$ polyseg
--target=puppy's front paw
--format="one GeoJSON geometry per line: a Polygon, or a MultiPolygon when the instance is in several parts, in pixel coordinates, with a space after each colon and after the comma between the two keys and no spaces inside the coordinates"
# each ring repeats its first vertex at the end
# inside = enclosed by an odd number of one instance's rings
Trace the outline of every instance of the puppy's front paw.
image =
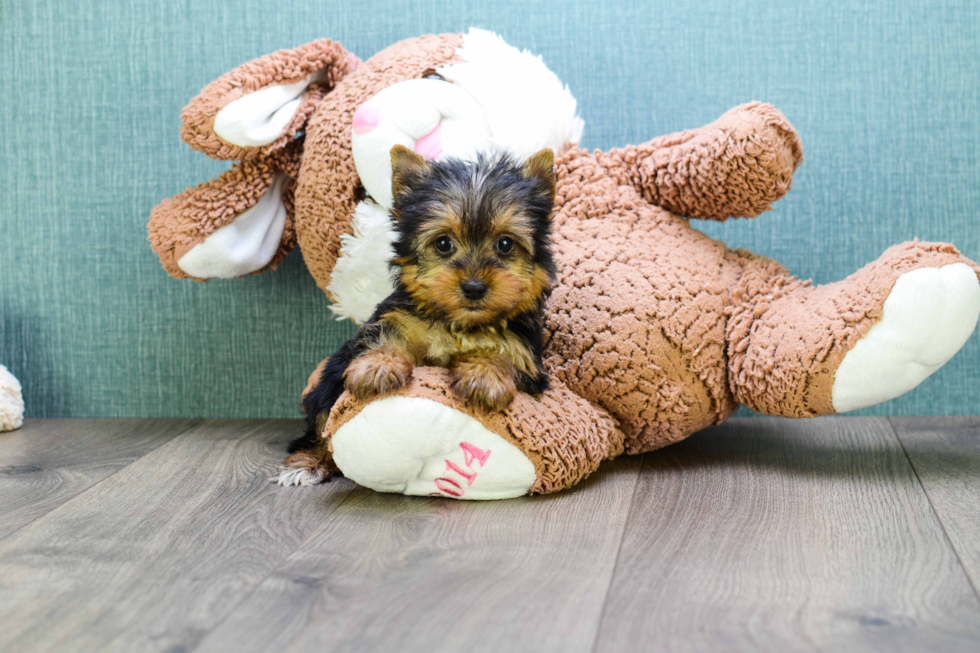
{"type": "Polygon", "coordinates": [[[490,411],[501,411],[507,408],[513,400],[517,390],[513,377],[514,373],[512,365],[504,359],[469,358],[458,361],[451,370],[452,375],[453,389],[456,394],[470,401],[475,405],[490,411]]]}
{"type": "Polygon", "coordinates": [[[357,399],[366,400],[378,395],[390,394],[405,386],[410,380],[414,367],[413,363],[403,351],[394,346],[383,346],[366,352],[354,359],[344,373],[345,389],[357,399]]]}

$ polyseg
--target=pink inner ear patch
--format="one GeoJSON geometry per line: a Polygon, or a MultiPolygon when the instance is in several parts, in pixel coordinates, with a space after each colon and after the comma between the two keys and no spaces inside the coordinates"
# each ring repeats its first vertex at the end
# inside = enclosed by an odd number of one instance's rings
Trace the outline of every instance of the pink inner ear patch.
{"type": "Polygon", "coordinates": [[[353,121],[353,130],[355,134],[362,135],[370,132],[381,122],[381,112],[377,109],[367,104],[359,107],[355,114],[353,121]]]}
{"type": "Polygon", "coordinates": [[[414,148],[417,153],[430,160],[436,160],[442,152],[441,129],[441,122],[431,131],[417,140],[414,148]]]}

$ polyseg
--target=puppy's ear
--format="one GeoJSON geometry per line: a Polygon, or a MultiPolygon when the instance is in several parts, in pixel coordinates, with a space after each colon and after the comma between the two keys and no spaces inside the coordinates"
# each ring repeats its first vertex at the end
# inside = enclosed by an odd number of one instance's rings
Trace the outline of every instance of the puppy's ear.
{"type": "Polygon", "coordinates": [[[397,198],[406,191],[411,189],[415,183],[427,174],[430,169],[430,165],[424,157],[402,145],[398,144],[393,147],[390,152],[392,172],[392,197],[397,198]]]}
{"type": "Polygon", "coordinates": [[[522,172],[525,178],[540,181],[546,186],[552,200],[554,199],[556,191],[556,179],[554,169],[554,155],[551,149],[545,148],[530,157],[525,163],[522,172]]]}

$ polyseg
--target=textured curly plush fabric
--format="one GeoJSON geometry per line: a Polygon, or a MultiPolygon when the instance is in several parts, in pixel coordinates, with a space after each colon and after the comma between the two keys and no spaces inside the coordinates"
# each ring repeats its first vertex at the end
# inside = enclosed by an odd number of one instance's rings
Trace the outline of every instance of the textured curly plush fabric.
{"type": "Polygon", "coordinates": [[[629,183],[641,192],[648,202],[687,217],[725,221],[728,217],[756,217],[791,189],[792,174],[802,161],[802,144],[787,119],[771,105],[753,102],[732,108],[714,122],[702,128],[656,138],[642,145],[615,149],[603,157],[603,164],[622,183],[629,183]]]}
{"type": "MultiPolygon", "coordinates": [[[[448,371],[442,368],[422,367],[415,370],[411,384],[400,391],[398,395],[429,399],[463,412],[477,420],[487,429],[501,436],[522,451],[536,467],[537,479],[529,492],[533,494],[544,494],[571,487],[596,470],[601,462],[624,453],[623,434],[616,428],[615,420],[566,388],[560,383],[556,383],[538,399],[520,393],[506,411],[490,413],[475,409],[452,393],[448,371]]],[[[345,393],[337,403],[324,429],[324,437],[329,437],[359,413],[365,404],[345,393]]]]}
{"type": "Polygon", "coordinates": [[[716,123],[701,130],[657,139],[644,145],[606,153],[571,149],[556,162],[558,184],[554,224],[559,280],[547,308],[546,364],[569,388],[610,411],[619,420],[626,437],[626,452],[635,453],[662,447],[728,417],[738,406],[727,384],[725,325],[731,290],[739,278],[738,256],[722,244],[691,228],[686,219],[649,203],[642,195],[669,196],[682,169],[687,191],[685,202],[693,213],[756,215],[788,189],[792,174],[802,157],[795,131],[767,131],[776,113],[770,106],[756,103],[730,112],[719,123],[738,123],[739,129],[718,128],[716,123]],[[660,174],[638,174],[646,161],[675,162],[660,174]],[[749,148],[761,132],[768,135],[768,147],[749,148]]]}

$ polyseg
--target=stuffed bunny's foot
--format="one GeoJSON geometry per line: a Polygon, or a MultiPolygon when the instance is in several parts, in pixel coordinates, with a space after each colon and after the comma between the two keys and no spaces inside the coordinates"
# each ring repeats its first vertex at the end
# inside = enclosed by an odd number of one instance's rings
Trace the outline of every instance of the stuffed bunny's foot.
{"type": "Polygon", "coordinates": [[[940,267],[925,267],[906,272],[898,278],[883,305],[882,318],[845,356],[837,370],[832,390],[832,403],[837,413],[874,405],[901,395],[915,387],[949,360],[965,343],[972,333],[980,316],[980,283],[974,270],[965,263],[956,263],[940,267]]]}
{"type": "Polygon", "coordinates": [[[332,440],[334,460],[345,476],[366,487],[382,492],[476,500],[511,498],[526,495],[537,479],[537,472],[531,460],[515,446],[465,413],[427,398],[404,396],[393,396],[371,402],[352,419],[339,428],[332,440]]]}

